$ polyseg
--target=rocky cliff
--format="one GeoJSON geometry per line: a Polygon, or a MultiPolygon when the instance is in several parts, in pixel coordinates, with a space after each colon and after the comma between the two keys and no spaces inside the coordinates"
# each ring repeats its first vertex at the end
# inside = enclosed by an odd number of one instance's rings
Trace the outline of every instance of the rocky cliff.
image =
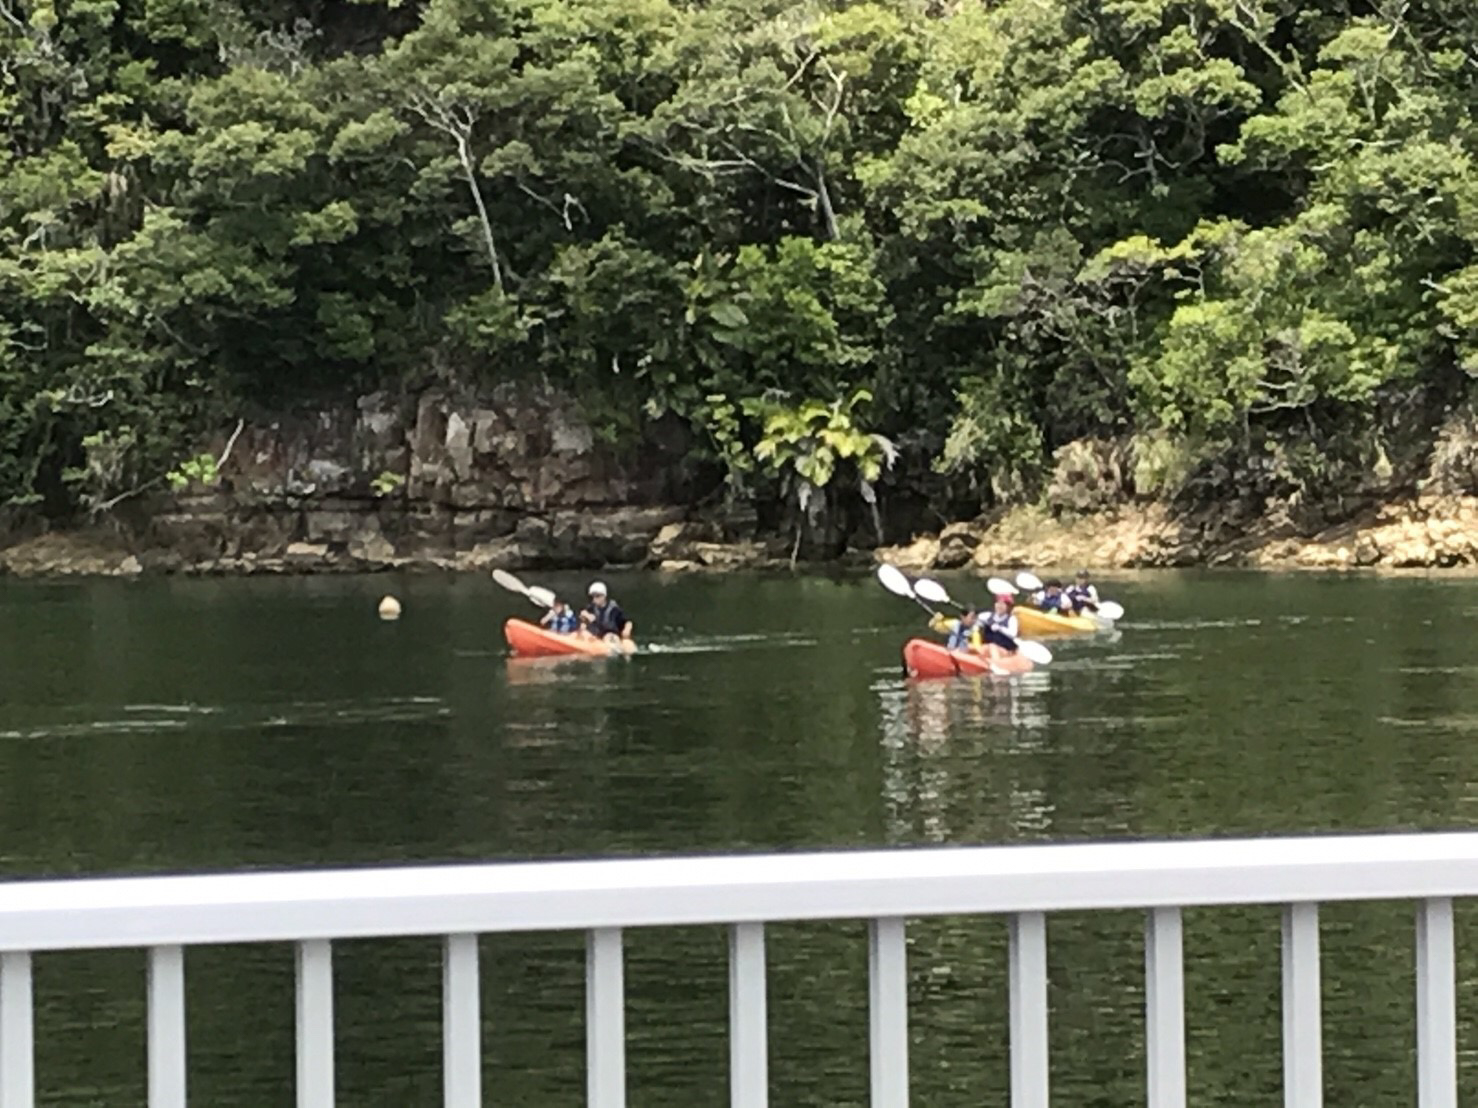
{"type": "MultiPolygon", "coordinates": [[[[698,507],[707,491],[690,473],[691,444],[682,425],[652,424],[638,449],[620,452],[602,443],[571,400],[549,389],[506,385],[481,396],[435,390],[408,397],[374,392],[350,404],[250,421],[202,446],[222,461],[218,482],[126,501],[103,525],[57,533],[11,528],[8,547],[0,518],[0,573],[272,573],[417,567],[449,569],[647,566],[675,571],[787,565],[788,537],[760,535],[753,509],[698,507]]],[[[1042,501],[997,511],[876,552],[876,556],[913,569],[1230,565],[1335,569],[1478,566],[1478,410],[1466,402],[1448,410],[1438,426],[1373,448],[1375,462],[1312,494],[1267,452],[1230,470],[1218,459],[1200,482],[1205,496],[1163,495],[1147,482],[1146,450],[1128,441],[1082,441],[1063,447],[1042,501]]]]}
{"type": "Polygon", "coordinates": [[[1478,567],[1478,409],[1465,402],[1448,410],[1435,427],[1371,446],[1369,465],[1350,467],[1312,495],[1274,455],[1287,449],[1286,441],[1228,471],[1224,466],[1202,484],[1213,493],[1199,500],[1185,493],[1196,481],[1179,484],[1180,496],[1162,497],[1146,486],[1144,460],[1131,442],[1083,441],[1062,448],[1043,503],[1009,508],[878,551],[878,558],[915,570],[974,568],[986,573],[997,567],[1183,567],[1196,565],[1325,569],[1478,567]]]}
{"type": "Polygon", "coordinates": [[[690,518],[695,493],[682,465],[689,446],[681,426],[652,425],[639,451],[619,452],[602,444],[571,401],[547,389],[507,385],[480,397],[432,390],[410,398],[375,392],[342,407],[278,415],[223,434],[202,448],[222,460],[216,483],[140,498],[121,506],[106,527],[20,536],[0,553],[0,573],[287,572],[420,566],[454,569],[640,564],[669,558],[696,567],[767,557],[769,549],[752,541],[752,518],[690,518]]]}

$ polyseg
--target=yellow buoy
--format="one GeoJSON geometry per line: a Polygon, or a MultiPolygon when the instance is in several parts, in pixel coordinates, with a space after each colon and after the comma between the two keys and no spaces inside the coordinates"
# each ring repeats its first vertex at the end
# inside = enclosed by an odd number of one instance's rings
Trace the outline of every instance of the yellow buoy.
{"type": "Polygon", "coordinates": [[[394,596],[386,595],[379,601],[378,612],[381,619],[388,620],[398,619],[402,610],[400,602],[394,596]]]}

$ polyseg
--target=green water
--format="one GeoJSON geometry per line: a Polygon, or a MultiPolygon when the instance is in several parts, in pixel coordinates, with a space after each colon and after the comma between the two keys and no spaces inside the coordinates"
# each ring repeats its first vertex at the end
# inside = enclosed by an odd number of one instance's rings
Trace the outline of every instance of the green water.
{"type": "MultiPolygon", "coordinates": [[[[613,589],[658,651],[611,662],[517,663],[505,658],[500,621],[534,610],[483,579],[394,578],[0,584],[0,875],[29,876],[890,844],[974,843],[1478,825],[1478,665],[1471,648],[1478,579],[1161,574],[1119,579],[1103,590],[1130,610],[1119,633],[1058,644],[1056,664],[1017,683],[902,681],[897,651],[923,614],[864,579],[613,577],[613,589]],[[374,602],[388,589],[406,601],[399,623],[378,622],[374,602]]],[[[1278,911],[1273,908],[1189,911],[1185,921],[1192,1104],[1280,1105],[1278,911]]],[[[913,1100],[929,1107],[1004,1103],[1007,1085],[1005,922],[950,918],[909,924],[913,1100]]],[[[1413,1103],[1411,906],[1326,907],[1323,916],[1326,1085],[1330,1105],[1413,1103]]],[[[1052,916],[1049,927],[1054,1098],[1072,1106],[1142,1104],[1142,947],[1137,913],[1052,916]]],[[[866,1104],[866,949],[861,923],[769,928],[772,1102],[778,1106],[866,1104]]],[[[628,1061],[633,1106],[726,1104],[726,942],[719,928],[630,933],[627,937],[628,1061]]],[[[583,938],[563,935],[483,939],[486,1084],[490,1103],[573,1106],[583,1103],[583,938]]],[[[340,1104],[439,1105],[439,950],[432,940],[338,944],[336,958],[340,1104]]],[[[289,1105],[292,1087],[292,953],[285,947],[192,950],[187,959],[192,1103],[217,1106],[289,1105]]],[[[143,1103],[144,958],[138,951],[40,956],[36,959],[38,1076],[43,1104],[114,1106],[143,1103]]],[[[1473,920],[1459,908],[1460,1035],[1466,1096],[1476,1096],[1473,920]]]]}

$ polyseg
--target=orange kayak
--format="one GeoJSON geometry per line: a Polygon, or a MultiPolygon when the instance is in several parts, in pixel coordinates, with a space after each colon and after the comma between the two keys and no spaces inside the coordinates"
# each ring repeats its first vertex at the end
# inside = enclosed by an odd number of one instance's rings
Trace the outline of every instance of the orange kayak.
{"type": "Polygon", "coordinates": [[[926,678],[960,676],[1004,676],[1028,673],[1035,667],[1033,662],[1019,654],[1008,654],[994,647],[987,647],[991,654],[977,654],[972,652],[950,651],[939,643],[921,639],[911,639],[903,646],[903,660],[908,676],[926,678]]]}
{"type": "Polygon", "coordinates": [[[583,634],[562,634],[550,631],[536,624],[510,617],[505,623],[504,630],[508,644],[516,654],[527,657],[575,656],[606,657],[623,652],[622,648],[614,647],[599,639],[583,634]]]}

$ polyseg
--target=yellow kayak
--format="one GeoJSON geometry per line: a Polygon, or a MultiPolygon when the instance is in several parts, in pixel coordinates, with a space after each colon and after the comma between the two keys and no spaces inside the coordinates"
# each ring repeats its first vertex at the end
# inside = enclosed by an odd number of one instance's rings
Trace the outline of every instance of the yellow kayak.
{"type": "Polygon", "coordinates": [[[1104,626],[1091,617],[1084,615],[1067,616],[1055,613],[1044,612],[1037,609],[1022,605],[1015,608],[1014,612],[1022,633],[1034,635],[1094,632],[1099,630],[1104,626]]]}

